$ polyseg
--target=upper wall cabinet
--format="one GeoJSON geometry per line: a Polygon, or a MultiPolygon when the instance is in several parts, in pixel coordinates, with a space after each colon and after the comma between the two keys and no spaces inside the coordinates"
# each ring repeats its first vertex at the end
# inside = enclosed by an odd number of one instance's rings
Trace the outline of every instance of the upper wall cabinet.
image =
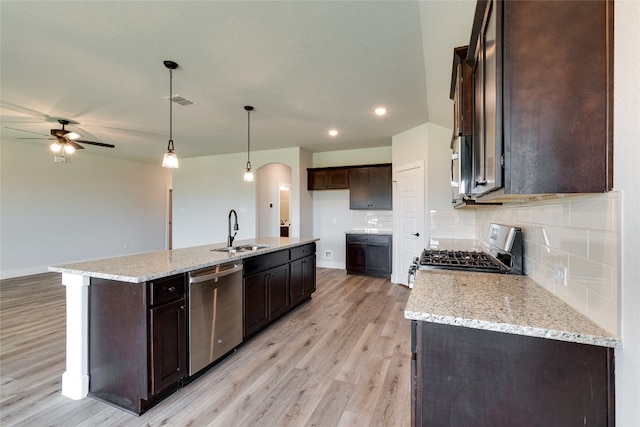
{"type": "Polygon", "coordinates": [[[308,175],[308,190],[322,190],[345,189],[349,188],[349,167],[329,167],[327,168],[319,168],[307,169],[308,175]]]}
{"type": "Polygon", "coordinates": [[[454,122],[453,137],[464,136],[471,136],[473,129],[473,121],[472,117],[473,107],[473,66],[467,62],[468,46],[454,48],[450,95],[450,99],[454,100],[454,122]]]}
{"type": "Polygon", "coordinates": [[[392,205],[391,164],[378,165],[363,167],[354,167],[350,169],[349,182],[350,180],[350,209],[355,210],[392,210],[392,205]]]}
{"type": "Polygon", "coordinates": [[[491,1],[478,1],[467,60],[473,64],[474,94],[473,133],[474,169],[473,193],[483,199],[512,198],[516,195],[566,193],[592,193],[610,191],[613,185],[612,97],[613,75],[613,1],[598,0],[580,1],[491,1]]]}

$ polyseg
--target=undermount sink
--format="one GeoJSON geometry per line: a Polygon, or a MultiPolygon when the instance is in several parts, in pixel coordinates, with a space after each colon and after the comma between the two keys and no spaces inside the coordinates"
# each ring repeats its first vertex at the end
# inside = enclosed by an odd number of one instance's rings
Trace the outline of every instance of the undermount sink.
{"type": "Polygon", "coordinates": [[[232,253],[248,251],[254,251],[270,247],[270,245],[260,244],[246,244],[246,245],[218,248],[212,249],[212,251],[221,252],[232,253]]]}

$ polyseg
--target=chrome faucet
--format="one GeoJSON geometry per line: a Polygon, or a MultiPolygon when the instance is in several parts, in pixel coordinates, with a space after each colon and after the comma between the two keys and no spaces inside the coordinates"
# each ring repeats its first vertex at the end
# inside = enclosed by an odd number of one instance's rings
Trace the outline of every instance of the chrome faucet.
{"type": "Polygon", "coordinates": [[[239,229],[238,224],[237,214],[235,210],[233,209],[229,211],[228,222],[228,236],[227,245],[228,247],[232,247],[233,241],[239,229]],[[235,217],[233,229],[236,232],[232,235],[231,223],[231,219],[232,215],[235,217]]]}

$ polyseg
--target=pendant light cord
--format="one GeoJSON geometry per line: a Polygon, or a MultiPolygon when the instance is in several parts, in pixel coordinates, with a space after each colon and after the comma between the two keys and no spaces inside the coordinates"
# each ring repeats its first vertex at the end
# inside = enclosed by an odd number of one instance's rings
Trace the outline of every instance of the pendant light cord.
{"type": "Polygon", "coordinates": [[[250,166],[250,116],[251,110],[247,110],[248,114],[248,133],[247,131],[248,137],[248,149],[247,154],[248,152],[248,158],[247,162],[250,166]]]}
{"type": "Polygon", "coordinates": [[[170,137],[168,145],[168,151],[174,152],[173,151],[174,149],[172,135],[172,83],[172,77],[173,71],[174,70],[170,69],[170,95],[169,99],[170,107],[170,137]]]}

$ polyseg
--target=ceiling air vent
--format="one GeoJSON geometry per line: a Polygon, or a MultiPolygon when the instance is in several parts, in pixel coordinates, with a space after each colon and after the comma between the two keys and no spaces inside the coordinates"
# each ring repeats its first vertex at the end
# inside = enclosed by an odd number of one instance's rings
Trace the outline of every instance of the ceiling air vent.
{"type": "Polygon", "coordinates": [[[194,105],[195,103],[179,95],[175,95],[170,97],[170,99],[174,102],[182,106],[185,106],[194,105]]]}

